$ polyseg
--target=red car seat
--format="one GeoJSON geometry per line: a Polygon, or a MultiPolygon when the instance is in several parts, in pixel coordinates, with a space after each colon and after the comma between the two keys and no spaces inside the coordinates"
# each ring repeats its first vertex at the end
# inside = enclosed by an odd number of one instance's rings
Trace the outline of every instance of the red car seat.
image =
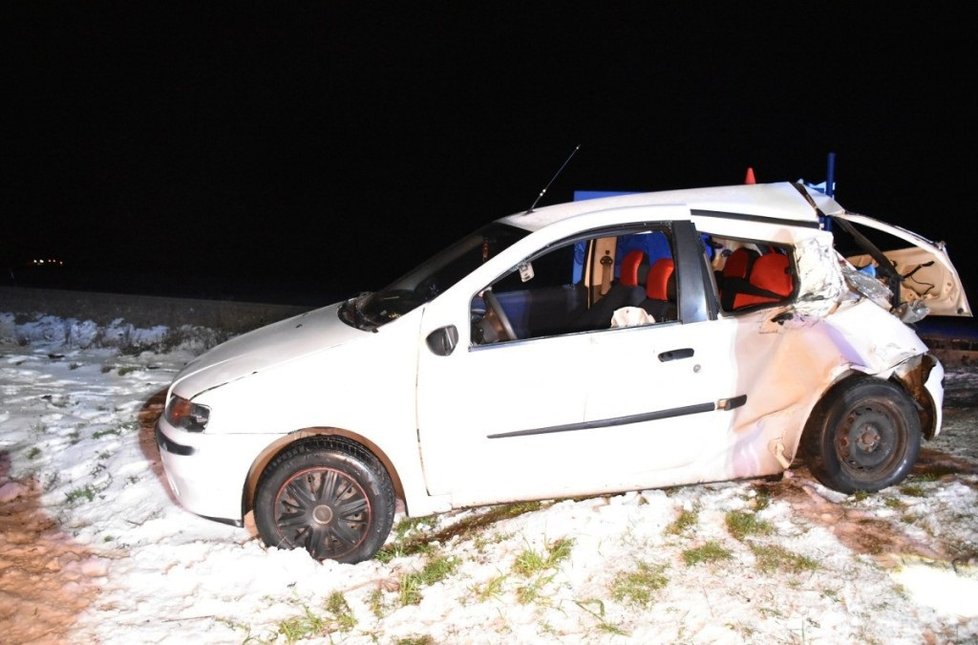
{"type": "Polygon", "coordinates": [[[674,261],[670,258],[660,258],[653,263],[648,273],[646,284],[646,297],[650,299],[657,300],[666,301],[675,299],[673,274],[674,272],[674,261]],[[670,282],[673,286],[672,291],[672,298],[670,298],[670,282]]]}
{"type": "Polygon", "coordinates": [[[624,257],[621,263],[619,278],[620,283],[626,286],[639,286],[641,277],[640,270],[645,260],[645,253],[641,250],[635,249],[628,252],[624,257]]]}
{"type": "Polygon", "coordinates": [[[754,263],[749,276],[749,287],[744,291],[736,294],[733,305],[734,310],[751,305],[782,301],[791,295],[794,289],[794,283],[789,271],[789,259],[787,255],[776,252],[761,255],[754,263]]]}
{"type": "Polygon", "coordinates": [[[729,255],[717,281],[720,292],[722,309],[729,311],[735,309],[735,300],[738,293],[749,286],[748,278],[755,261],[760,255],[757,251],[746,247],[738,247],[729,255]]]}

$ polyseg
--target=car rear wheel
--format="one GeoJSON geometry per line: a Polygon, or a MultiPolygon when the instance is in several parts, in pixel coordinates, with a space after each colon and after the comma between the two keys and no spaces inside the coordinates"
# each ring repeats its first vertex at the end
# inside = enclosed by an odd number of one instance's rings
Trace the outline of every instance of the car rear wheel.
{"type": "Polygon", "coordinates": [[[833,386],[814,409],[803,434],[802,446],[806,462],[814,476],[825,485],[839,492],[876,491],[898,483],[906,477],[917,460],[921,441],[920,423],[913,402],[903,389],[890,382],[867,376],[847,378],[833,386]]]}
{"type": "Polygon", "coordinates": [[[355,443],[337,437],[323,437],[303,441],[292,446],[272,460],[260,479],[254,503],[254,517],[259,534],[265,545],[288,549],[305,548],[315,560],[330,559],[346,563],[355,563],[372,558],[384,543],[392,527],[395,504],[392,482],[386,471],[373,455],[355,443]]]}

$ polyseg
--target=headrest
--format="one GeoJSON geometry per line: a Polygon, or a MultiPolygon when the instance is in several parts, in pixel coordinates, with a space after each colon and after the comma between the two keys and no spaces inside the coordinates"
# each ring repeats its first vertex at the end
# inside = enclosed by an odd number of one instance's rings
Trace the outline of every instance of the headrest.
{"type": "Polygon", "coordinates": [[[646,283],[646,294],[648,298],[658,300],[669,300],[669,281],[674,272],[674,261],[670,258],[660,258],[654,262],[649,271],[646,283]]]}
{"type": "Polygon", "coordinates": [[[624,257],[621,263],[619,277],[621,284],[628,286],[638,286],[641,282],[642,276],[640,274],[645,258],[645,253],[641,250],[635,249],[628,252],[624,257]]]}

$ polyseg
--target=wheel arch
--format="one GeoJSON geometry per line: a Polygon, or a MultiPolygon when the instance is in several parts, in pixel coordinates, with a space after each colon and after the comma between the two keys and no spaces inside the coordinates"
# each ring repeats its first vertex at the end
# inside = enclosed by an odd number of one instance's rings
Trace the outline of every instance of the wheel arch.
{"type": "Polygon", "coordinates": [[[918,457],[923,433],[920,423],[920,405],[898,376],[892,372],[888,376],[851,370],[833,382],[821,395],[805,423],[801,441],[802,455],[813,476],[831,489],[848,494],[859,491],[874,492],[899,483],[908,475],[918,457]]]}
{"type": "MultiPolygon", "coordinates": [[[[923,437],[928,440],[932,439],[940,432],[941,414],[940,406],[943,402],[936,402],[930,390],[926,385],[931,375],[932,371],[936,368],[942,369],[938,360],[930,353],[917,356],[903,364],[891,375],[890,380],[901,386],[914,402],[920,421],[920,426],[923,437]]],[[[939,374],[944,375],[942,370],[939,374]]]]}
{"type": "Polygon", "coordinates": [[[810,431],[808,421],[816,412],[820,404],[836,388],[843,382],[856,378],[870,377],[893,383],[906,393],[913,402],[918,415],[922,436],[929,440],[935,437],[939,429],[940,412],[930,392],[925,385],[931,372],[938,363],[931,354],[921,354],[903,363],[886,378],[854,367],[839,373],[821,392],[815,399],[806,419],[806,423],[800,436],[799,445],[803,444],[805,434],[810,431]]]}
{"type": "Polygon", "coordinates": [[[817,430],[812,427],[812,421],[826,400],[837,387],[844,382],[856,378],[873,376],[872,374],[850,367],[849,369],[840,373],[822,389],[818,396],[812,399],[812,403],[808,411],[802,431],[799,435],[798,448],[802,451],[809,435],[817,430]]]}
{"type": "Polygon", "coordinates": [[[362,435],[345,429],[332,427],[313,427],[297,430],[279,438],[267,446],[254,460],[249,470],[242,493],[242,517],[252,510],[260,478],[270,462],[289,447],[312,438],[325,437],[335,437],[343,439],[366,450],[378,459],[390,478],[393,485],[395,497],[404,501],[404,492],[401,480],[391,459],[379,446],[362,435]]]}

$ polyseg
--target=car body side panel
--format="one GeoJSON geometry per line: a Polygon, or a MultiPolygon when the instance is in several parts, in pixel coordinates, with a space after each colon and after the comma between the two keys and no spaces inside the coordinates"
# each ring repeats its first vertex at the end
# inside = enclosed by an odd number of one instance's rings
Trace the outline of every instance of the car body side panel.
{"type": "Polygon", "coordinates": [[[788,462],[795,456],[804,426],[812,408],[831,385],[847,374],[859,372],[887,379],[906,362],[927,352],[927,348],[912,331],[891,315],[868,300],[844,304],[839,311],[827,318],[797,316],[777,323],[773,319],[779,313],[777,309],[736,316],[740,326],[736,343],[735,363],[738,374],[754,379],[754,383],[738,385],[738,389],[750,389],[755,395],[736,411],[733,434],[750,440],[738,439],[726,475],[731,478],[749,476],[759,470],[779,469],[772,460],[780,448],[788,462]],[[877,330],[876,334],[865,333],[868,328],[877,330]]]}
{"type": "Polygon", "coordinates": [[[725,464],[705,465],[722,473],[727,478],[738,478],[779,472],[786,467],[779,457],[790,462],[797,449],[808,414],[824,390],[842,373],[849,369],[843,349],[838,346],[836,335],[818,319],[807,325],[789,325],[773,322],[774,318],[786,312],[785,308],[774,308],[730,317],[738,327],[731,364],[736,366],[738,377],[737,389],[750,392],[746,405],[736,410],[725,464]]]}
{"type": "Polygon", "coordinates": [[[492,438],[497,435],[579,424],[582,418],[585,379],[582,374],[581,362],[588,350],[587,333],[502,343],[471,349],[460,346],[449,356],[437,356],[422,348],[419,364],[418,425],[428,491],[432,494],[451,494],[455,505],[512,500],[522,491],[534,495],[552,494],[563,487],[562,454],[542,450],[547,440],[520,437],[492,438]]]}
{"type": "Polygon", "coordinates": [[[220,478],[211,473],[212,480],[228,482],[227,486],[212,487],[205,506],[187,504],[187,508],[201,515],[240,520],[242,490],[251,466],[263,450],[284,435],[306,429],[337,430],[347,434],[367,437],[395,465],[406,494],[426,496],[420,467],[415,426],[415,394],[418,326],[421,318],[420,309],[384,326],[378,333],[358,332],[359,339],[261,370],[233,382],[230,387],[215,387],[194,397],[195,401],[213,410],[205,433],[193,433],[166,427],[164,431],[176,444],[193,446],[201,450],[208,446],[224,451],[220,458],[205,459],[198,455],[179,459],[208,464],[222,471],[220,478]]]}
{"type": "Polygon", "coordinates": [[[647,487],[666,471],[673,477],[705,460],[716,461],[716,453],[725,453],[734,411],[721,408],[723,402],[749,393],[738,388],[737,375],[730,367],[736,325],[726,321],[708,320],[689,324],[669,323],[629,328],[594,334],[595,352],[584,420],[597,424],[616,418],[642,418],[643,414],[664,416],[615,427],[606,427],[596,434],[593,448],[582,447],[583,454],[604,456],[614,464],[615,483],[620,487],[647,487]]]}
{"type": "MultiPolygon", "coordinates": [[[[829,336],[848,367],[867,373],[888,377],[897,366],[912,357],[927,354],[928,348],[912,329],[866,298],[855,302],[842,304],[833,315],[817,322],[818,326],[826,328],[825,334],[829,336]]],[[[801,319],[797,321],[789,321],[786,325],[807,327],[809,320],[801,319]]],[[[812,354],[818,353],[810,350],[812,354]]]]}

